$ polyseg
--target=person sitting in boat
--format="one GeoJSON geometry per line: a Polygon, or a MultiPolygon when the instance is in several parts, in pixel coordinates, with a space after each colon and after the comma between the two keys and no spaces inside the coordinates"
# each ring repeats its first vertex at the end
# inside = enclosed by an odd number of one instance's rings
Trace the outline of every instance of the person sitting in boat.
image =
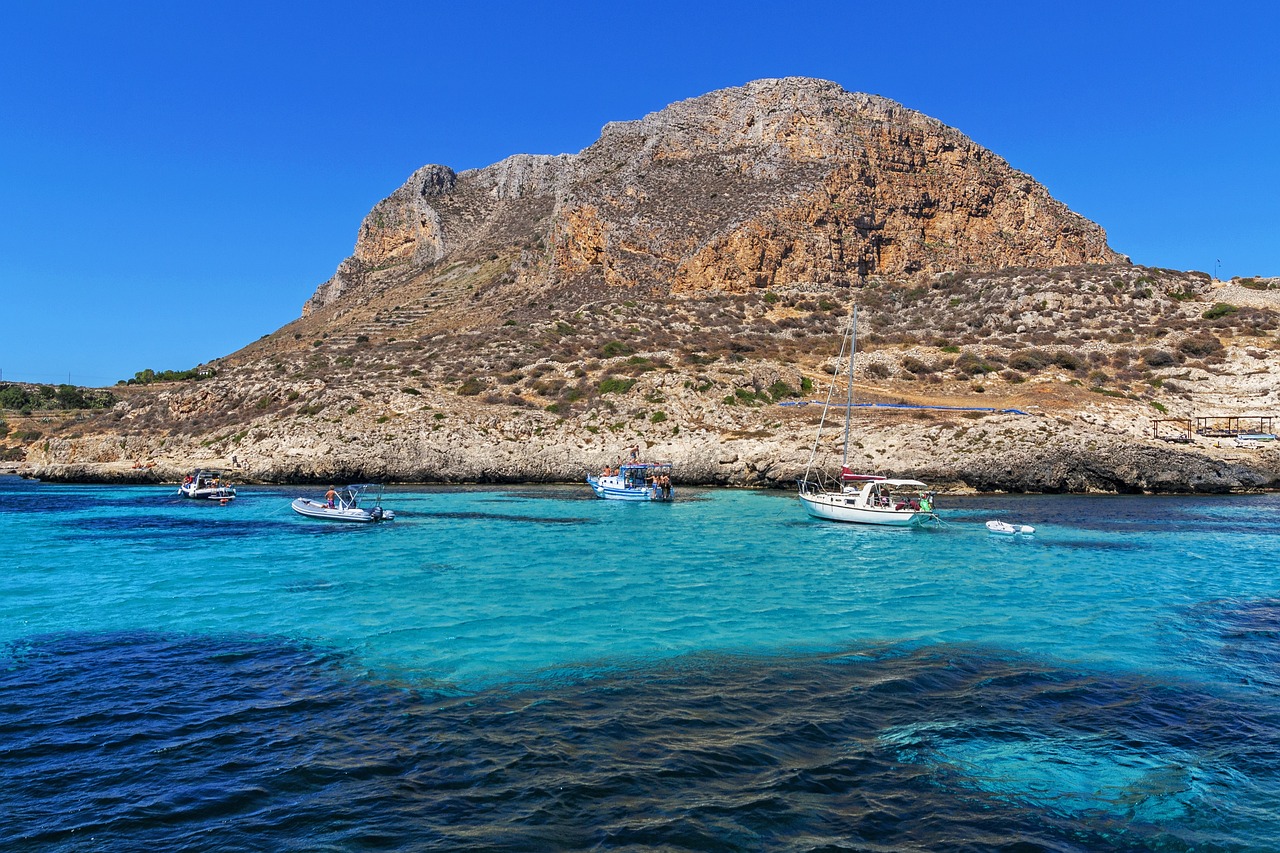
{"type": "Polygon", "coordinates": [[[336,491],[332,485],[331,485],[325,495],[326,502],[329,508],[334,508],[337,495],[336,491]]]}

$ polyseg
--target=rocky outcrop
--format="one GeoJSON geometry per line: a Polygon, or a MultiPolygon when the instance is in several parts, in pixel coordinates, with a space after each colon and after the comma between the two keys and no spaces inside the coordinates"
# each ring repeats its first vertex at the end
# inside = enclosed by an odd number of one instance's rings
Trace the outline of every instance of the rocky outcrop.
{"type": "Polygon", "coordinates": [[[360,228],[355,251],[308,302],[304,317],[218,361],[214,375],[189,382],[122,388],[111,411],[62,413],[58,418],[11,413],[0,456],[28,475],[51,479],[174,482],[196,465],[229,468],[237,480],[282,484],[369,480],[441,483],[577,482],[638,443],[646,456],[674,461],[682,484],[789,488],[810,462],[830,470],[843,451],[836,432],[814,445],[820,406],[779,405],[814,400],[844,372],[834,363],[851,301],[859,305],[858,393],[882,402],[937,405],[933,410],[891,406],[857,414],[849,462],[861,469],[916,477],[946,488],[1043,492],[1219,492],[1280,488],[1280,447],[1252,450],[1203,441],[1174,447],[1156,439],[1158,416],[1275,411],[1280,402],[1274,357],[1280,309],[1273,280],[1243,280],[1224,287],[1204,273],[1135,267],[1107,248],[1104,231],[1051,198],[1043,187],[950,127],[880,97],[846,92],[830,82],[793,78],[760,81],[673,105],[636,121],[609,124],[594,145],[572,156],[517,155],[477,171],[426,165],[372,210],[360,228]]]}
{"type": "Polygon", "coordinates": [[[1066,208],[1038,183],[952,128],[882,97],[847,92],[834,83],[802,77],[758,81],[678,103],[638,120],[606,124],[598,141],[577,155],[512,157],[487,168],[456,174],[445,166],[425,166],[371,211],[361,226],[354,253],[307,303],[305,313],[333,303],[345,294],[436,265],[536,245],[546,248],[522,279],[552,287],[582,284],[622,287],[650,286],[676,293],[699,293],[910,274],[965,267],[1040,266],[1108,262],[1123,259],[1108,247],[1103,229],[1066,208]]]}

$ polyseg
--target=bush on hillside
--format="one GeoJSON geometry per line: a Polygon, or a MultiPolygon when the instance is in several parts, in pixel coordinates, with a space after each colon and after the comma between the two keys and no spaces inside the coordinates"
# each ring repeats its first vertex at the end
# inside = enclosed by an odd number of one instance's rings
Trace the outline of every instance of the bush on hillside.
{"type": "Polygon", "coordinates": [[[7,384],[0,386],[0,408],[24,411],[39,410],[102,409],[109,408],[115,404],[117,398],[106,390],[83,388],[66,384],[60,386],[7,384]]]}

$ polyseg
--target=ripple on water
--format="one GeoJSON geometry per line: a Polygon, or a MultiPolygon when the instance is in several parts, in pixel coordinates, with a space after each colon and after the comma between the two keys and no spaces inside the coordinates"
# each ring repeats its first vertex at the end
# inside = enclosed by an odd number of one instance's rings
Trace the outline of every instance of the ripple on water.
{"type": "Polygon", "coordinates": [[[521,686],[460,696],[358,676],[351,658],[308,645],[254,637],[121,633],[41,637],[10,646],[0,672],[0,771],[0,838],[39,849],[121,848],[288,848],[302,838],[315,847],[381,846],[447,850],[637,848],[726,850],[856,848],[987,850],[995,839],[1017,839],[1024,849],[1086,850],[1263,847],[1271,842],[1268,810],[1280,794],[1276,761],[1280,720],[1241,697],[1224,698],[1187,685],[1056,669],[1025,658],[960,646],[868,647],[840,653],[778,657],[691,655],[646,668],[565,669],[521,686]]]}

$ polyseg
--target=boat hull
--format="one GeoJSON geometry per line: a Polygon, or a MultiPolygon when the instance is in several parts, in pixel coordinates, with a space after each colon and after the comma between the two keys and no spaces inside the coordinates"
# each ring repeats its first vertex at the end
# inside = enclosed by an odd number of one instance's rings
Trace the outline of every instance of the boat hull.
{"type": "Polygon", "coordinates": [[[291,505],[293,510],[299,514],[308,517],[322,520],[349,523],[371,523],[381,521],[389,521],[394,519],[394,513],[383,510],[379,516],[364,509],[356,507],[347,508],[335,507],[329,507],[326,503],[304,498],[296,498],[291,505]]]}
{"type": "Polygon", "coordinates": [[[179,489],[180,495],[185,498],[194,499],[203,499],[223,501],[236,498],[236,492],[234,488],[228,487],[194,489],[181,486],[179,489]]]}
{"type": "Polygon", "coordinates": [[[903,527],[919,524],[929,514],[920,510],[904,509],[899,510],[891,507],[873,507],[858,505],[857,495],[851,495],[832,493],[810,493],[799,495],[801,501],[810,516],[825,520],[848,523],[903,527]]]}
{"type": "Polygon", "coordinates": [[[1036,529],[1029,525],[1017,525],[997,520],[990,520],[985,523],[986,528],[990,534],[1006,536],[1034,535],[1036,529]]]}
{"type": "Polygon", "coordinates": [[[597,497],[604,499],[630,501],[669,501],[674,490],[668,490],[667,496],[663,497],[661,489],[651,486],[634,487],[624,485],[620,479],[615,477],[588,477],[587,482],[597,497]]]}

